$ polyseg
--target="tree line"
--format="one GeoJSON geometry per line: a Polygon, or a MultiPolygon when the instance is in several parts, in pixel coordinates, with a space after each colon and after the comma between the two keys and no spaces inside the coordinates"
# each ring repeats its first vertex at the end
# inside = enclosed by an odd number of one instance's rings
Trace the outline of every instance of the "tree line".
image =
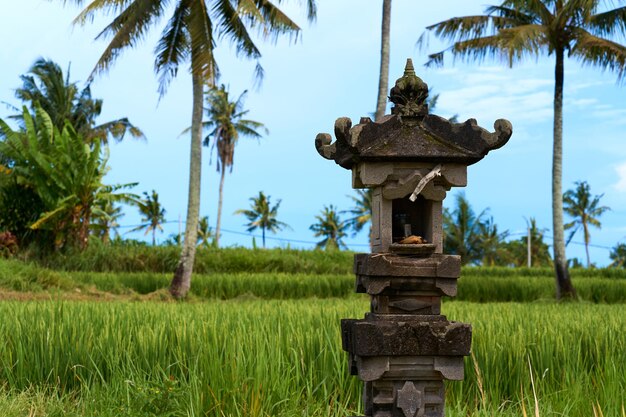
{"type": "MultiPolygon", "coordinates": [[[[214,51],[218,42],[229,41],[241,56],[257,61],[257,76],[262,77],[261,53],[250,32],[256,30],[266,39],[276,40],[283,35],[298,35],[302,29],[273,3],[264,1],[238,2],[203,0],[175,1],[168,7],[165,1],[123,3],[96,0],[89,3],[73,22],[80,25],[91,23],[98,14],[115,16],[98,36],[110,39],[88,81],[109,70],[122,51],[136,46],[146,33],[162,20],[166,21],[155,50],[154,68],[159,79],[159,92],[162,96],[182,65],[188,64],[192,77],[192,112],[191,116],[188,208],[182,253],[169,290],[175,297],[184,298],[189,288],[198,235],[201,161],[202,144],[216,146],[221,195],[226,169],[232,169],[233,151],[238,135],[259,137],[263,127],[261,123],[243,120],[240,99],[231,104],[226,89],[217,85],[219,73],[214,51]],[[232,125],[226,129],[203,122],[204,112],[210,117],[219,104],[211,101],[224,98],[232,125]],[[206,127],[211,131],[203,138],[206,127]]],[[[81,90],[61,77],[51,84],[34,85],[41,69],[34,67],[31,74],[23,77],[23,94],[18,96],[26,105],[15,115],[20,125],[16,131],[2,121],[2,188],[5,195],[21,196],[9,207],[22,221],[7,219],[15,229],[26,226],[55,249],[70,244],[79,247],[87,245],[91,224],[100,222],[106,240],[106,222],[114,221],[116,202],[146,203],[148,196],[143,199],[129,192],[133,184],[104,185],[102,180],[107,169],[106,160],[109,138],[120,139],[127,133],[142,138],[142,133],[125,118],[96,126],[102,102],[91,98],[89,88],[81,90]],[[53,92],[61,87],[76,90],[57,108],[47,107],[46,92],[53,92]],[[80,168],[67,166],[72,160],[83,161],[80,168]],[[35,219],[27,216],[39,213],[35,219]]],[[[616,42],[626,31],[626,15],[622,6],[607,5],[599,0],[506,0],[496,6],[487,6],[484,15],[451,18],[426,28],[425,34],[431,33],[452,45],[443,51],[431,54],[428,64],[441,65],[446,53],[475,62],[494,57],[512,65],[529,56],[549,55],[555,58],[552,200],[553,204],[554,264],[558,296],[575,296],[567,268],[564,210],[562,194],[562,112],[565,56],[575,57],[585,64],[615,72],[619,81],[626,77],[626,47],[616,42]]],[[[340,247],[351,219],[343,227],[335,207],[324,207],[311,229],[327,245],[340,247]]],[[[380,77],[376,119],[383,113],[388,76],[391,0],[383,0],[380,77]]],[[[317,8],[315,0],[307,0],[305,4],[309,21],[315,20],[317,8]]],[[[589,227],[595,224],[587,219],[569,228],[581,227],[588,247],[589,227]]],[[[493,222],[483,221],[484,226],[494,241],[500,236],[493,222]]],[[[498,259],[497,252],[490,251],[490,260],[498,259]]],[[[85,5],[85,0],[75,0],[73,4],[85,5]]],[[[417,42],[426,46],[425,35],[417,42]]],[[[222,212],[218,208],[218,229],[222,212]]]]}

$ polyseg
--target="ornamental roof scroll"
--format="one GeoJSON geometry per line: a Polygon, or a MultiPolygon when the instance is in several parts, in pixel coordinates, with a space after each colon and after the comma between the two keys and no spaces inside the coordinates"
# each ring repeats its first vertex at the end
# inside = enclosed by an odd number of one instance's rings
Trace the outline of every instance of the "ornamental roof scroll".
{"type": "Polygon", "coordinates": [[[340,118],[335,121],[334,131],[336,140],[333,144],[330,134],[324,133],[318,134],[315,141],[316,149],[322,157],[334,161],[343,168],[350,169],[363,162],[444,162],[470,165],[479,161],[490,151],[502,147],[512,135],[512,124],[504,119],[498,119],[494,124],[495,131],[491,132],[477,125],[476,119],[470,119],[462,123],[456,123],[449,120],[429,113],[426,101],[428,94],[428,86],[416,75],[410,58],[406,66],[403,77],[397,80],[390,92],[390,101],[394,103],[392,113],[375,122],[368,118],[361,118],[360,123],[353,127],[350,118],[340,118]]]}

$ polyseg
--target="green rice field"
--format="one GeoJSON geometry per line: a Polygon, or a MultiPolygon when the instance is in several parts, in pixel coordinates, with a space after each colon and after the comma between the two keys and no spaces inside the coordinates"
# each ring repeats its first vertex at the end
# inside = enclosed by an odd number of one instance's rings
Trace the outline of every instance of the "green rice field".
{"type": "MultiPolygon", "coordinates": [[[[343,416],[358,415],[360,404],[360,385],[356,377],[348,375],[346,356],[340,346],[339,319],[346,317],[361,317],[369,306],[364,296],[345,298],[281,300],[236,299],[183,303],[130,302],[7,301],[0,303],[0,410],[7,416],[343,416]]],[[[442,308],[449,318],[474,324],[473,358],[466,358],[466,381],[448,383],[448,416],[625,416],[626,368],[626,317],[623,304],[566,303],[538,302],[528,304],[448,302],[442,308]]]]}

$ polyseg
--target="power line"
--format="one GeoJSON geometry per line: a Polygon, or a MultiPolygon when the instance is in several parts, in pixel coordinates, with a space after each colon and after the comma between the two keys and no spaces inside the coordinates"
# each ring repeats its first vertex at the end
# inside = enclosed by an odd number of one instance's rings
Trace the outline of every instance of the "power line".
{"type": "MultiPolygon", "coordinates": [[[[265,239],[270,240],[289,243],[295,243],[316,245],[319,242],[294,239],[282,238],[271,236],[266,236],[265,239]]],[[[225,229],[221,229],[221,232],[232,234],[245,236],[262,239],[262,235],[255,234],[244,232],[236,231],[225,229]]],[[[143,224],[131,225],[121,225],[115,226],[118,228],[135,228],[144,226],[149,226],[151,223],[141,223],[143,224]]],[[[365,247],[369,247],[369,244],[349,243],[348,246],[365,247]]],[[[175,224],[179,223],[178,220],[170,220],[161,222],[160,224],[175,224]]],[[[212,227],[209,229],[214,230],[214,228],[212,227]]]]}
{"type": "MultiPolygon", "coordinates": [[[[319,242],[305,240],[282,238],[271,236],[266,236],[265,239],[281,242],[307,244],[315,245],[319,242]]],[[[262,235],[236,231],[225,229],[221,229],[221,232],[238,235],[262,239],[262,235]]],[[[143,224],[131,225],[119,225],[115,228],[134,228],[147,226],[151,223],[141,223],[143,224]]],[[[588,247],[611,250],[614,248],[608,246],[593,244],[589,244],[588,247]]],[[[369,247],[369,244],[351,243],[347,246],[364,247],[369,247]]],[[[159,223],[161,224],[178,224],[179,220],[169,220],[159,223]]],[[[527,236],[526,232],[509,233],[509,236],[527,236]]],[[[572,244],[581,246],[585,246],[585,242],[571,241],[567,244],[572,244]]],[[[544,238],[554,241],[553,236],[543,235],[544,238]]]]}

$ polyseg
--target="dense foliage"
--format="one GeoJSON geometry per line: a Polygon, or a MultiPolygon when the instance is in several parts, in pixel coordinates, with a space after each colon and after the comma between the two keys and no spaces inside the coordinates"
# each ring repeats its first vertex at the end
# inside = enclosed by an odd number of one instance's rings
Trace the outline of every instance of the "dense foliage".
{"type": "Polygon", "coordinates": [[[105,202],[133,201],[134,195],[119,192],[120,189],[134,184],[111,186],[102,183],[107,170],[107,149],[99,142],[90,143],[68,122],[61,130],[54,125],[51,116],[36,104],[34,115],[24,107],[22,115],[23,128],[14,130],[4,121],[0,119],[0,156],[4,162],[1,175],[8,177],[2,182],[9,187],[4,193],[4,201],[8,208],[18,209],[30,202],[34,203],[33,208],[25,210],[24,217],[18,216],[19,221],[12,224],[18,234],[26,235],[25,227],[46,230],[52,237],[54,249],[59,249],[68,246],[83,249],[87,247],[93,217],[106,214],[100,210],[100,205],[105,202]],[[11,194],[16,195],[11,186],[29,190],[23,195],[19,195],[16,204],[6,200],[11,194]],[[42,211],[32,223],[34,208],[38,208],[42,211]]]}

